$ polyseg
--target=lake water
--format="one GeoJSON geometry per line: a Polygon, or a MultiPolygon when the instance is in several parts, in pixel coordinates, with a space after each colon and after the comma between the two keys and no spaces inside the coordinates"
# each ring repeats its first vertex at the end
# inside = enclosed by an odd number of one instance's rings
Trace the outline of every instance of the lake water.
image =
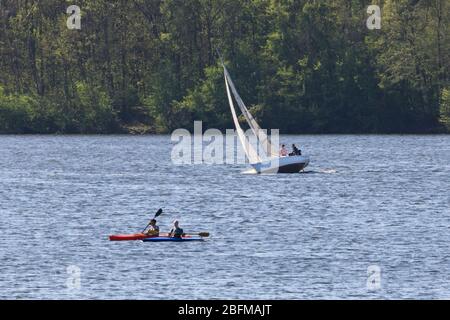
{"type": "Polygon", "coordinates": [[[297,143],[312,159],[304,174],[266,175],[244,174],[248,167],[244,165],[199,165],[175,166],[170,161],[171,144],[168,136],[0,136],[0,225],[2,236],[0,242],[0,298],[5,299],[131,299],[311,299],[450,298],[450,136],[422,136],[308,135],[304,136],[284,136],[281,140],[288,144],[297,143]],[[159,221],[162,230],[167,230],[173,218],[178,218],[185,231],[208,231],[212,235],[203,243],[175,243],[109,242],[108,234],[140,232],[159,207],[165,210],[159,221]]]}

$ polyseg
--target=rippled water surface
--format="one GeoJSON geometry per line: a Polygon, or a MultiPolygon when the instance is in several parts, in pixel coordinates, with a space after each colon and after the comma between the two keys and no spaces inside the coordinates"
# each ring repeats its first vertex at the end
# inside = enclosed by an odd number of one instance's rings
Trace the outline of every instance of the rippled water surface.
{"type": "Polygon", "coordinates": [[[450,298],[450,136],[284,136],[282,142],[297,143],[311,156],[311,163],[305,173],[290,175],[265,175],[243,174],[249,168],[244,165],[205,165],[175,166],[170,161],[171,144],[169,136],[0,136],[0,260],[0,298],[13,299],[41,298],[54,299],[184,299],[247,298],[251,299],[450,298]],[[185,231],[209,231],[212,237],[202,243],[171,243],[109,242],[108,234],[139,232],[160,206],[165,210],[159,221],[162,229],[167,229],[174,218],[179,218],[185,231]],[[367,283],[369,266],[381,269],[380,285],[367,283]]]}

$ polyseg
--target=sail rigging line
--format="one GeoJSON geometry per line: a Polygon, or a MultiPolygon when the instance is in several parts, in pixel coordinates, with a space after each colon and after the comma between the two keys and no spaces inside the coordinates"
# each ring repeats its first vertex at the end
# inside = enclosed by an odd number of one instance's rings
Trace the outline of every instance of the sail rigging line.
{"type": "Polygon", "coordinates": [[[277,151],[273,149],[272,143],[266,133],[261,128],[248,110],[245,104],[237,91],[229,73],[224,64],[222,63],[224,70],[225,78],[227,79],[232,92],[241,111],[248,123],[255,136],[257,137],[259,143],[263,148],[267,157],[278,156],[277,151]]]}

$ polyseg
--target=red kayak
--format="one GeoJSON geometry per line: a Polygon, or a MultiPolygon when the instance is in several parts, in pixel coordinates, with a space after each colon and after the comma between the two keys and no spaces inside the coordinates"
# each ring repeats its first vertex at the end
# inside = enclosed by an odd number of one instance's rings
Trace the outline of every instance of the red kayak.
{"type": "MultiPolygon", "coordinates": [[[[140,240],[156,237],[141,233],[137,233],[135,234],[126,234],[110,235],[109,238],[110,241],[123,241],[140,240]]],[[[164,236],[168,234],[166,233],[160,233],[160,236],[164,236]]]]}
{"type": "Polygon", "coordinates": [[[151,236],[141,233],[138,233],[134,234],[126,234],[110,235],[109,238],[110,241],[118,241],[137,240],[141,240],[146,238],[151,237],[151,236]]]}

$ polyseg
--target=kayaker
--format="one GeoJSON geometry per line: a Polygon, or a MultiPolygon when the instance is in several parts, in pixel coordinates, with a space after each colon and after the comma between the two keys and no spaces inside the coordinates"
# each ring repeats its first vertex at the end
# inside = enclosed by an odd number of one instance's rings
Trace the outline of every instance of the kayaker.
{"type": "Polygon", "coordinates": [[[156,219],[153,219],[150,221],[149,228],[146,233],[147,235],[154,236],[159,236],[159,226],[155,223],[157,223],[156,219]]]}
{"type": "Polygon", "coordinates": [[[178,220],[174,220],[173,222],[173,226],[169,233],[169,237],[181,238],[184,233],[182,228],[179,227],[179,222],[178,220]]]}

